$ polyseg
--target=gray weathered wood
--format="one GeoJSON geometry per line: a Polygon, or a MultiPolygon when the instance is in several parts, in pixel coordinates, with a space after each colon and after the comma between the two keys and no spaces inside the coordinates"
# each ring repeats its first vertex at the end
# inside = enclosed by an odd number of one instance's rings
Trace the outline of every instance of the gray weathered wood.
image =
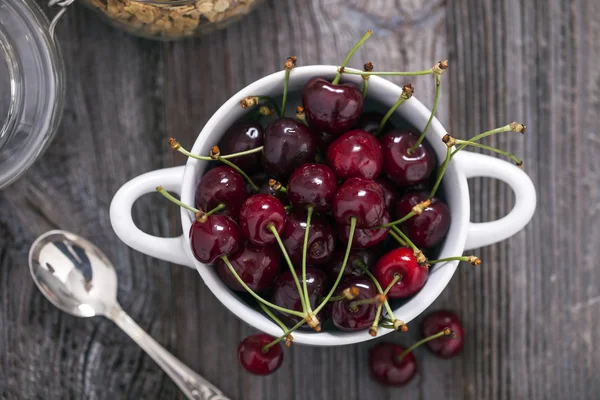
{"type": "MultiPolygon", "coordinates": [[[[593,270],[599,255],[600,195],[599,131],[600,75],[596,66],[600,52],[600,4],[593,0],[459,0],[455,1],[415,0],[277,0],[228,29],[189,42],[159,43],[133,38],[108,27],[93,14],[76,5],[57,28],[66,62],[69,88],[63,124],[48,152],[21,180],[0,193],[0,397],[11,399],[47,398],[102,399],[129,398],[168,399],[181,396],[175,386],[138,347],[106,319],[80,320],[60,313],[41,296],[28,276],[27,253],[31,241],[41,232],[56,227],[73,230],[95,241],[116,264],[120,281],[119,298],[124,308],[163,345],[235,399],[389,399],[393,398],[450,399],[596,399],[600,390],[600,355],[595,345],[600,339],[595,323],[600,319],[600,275],[593,270]],[[422,373],[404,389],[386,389],[368,379],[367,350],[373,343],[329,349],[296,346],[286,352],[284,365],[274,376],[263,378],[252,377],[237,368],[236,349],[240,340],[254,330],[231,315],[203,284],[195,271],[155,260],[130,250],[115,237],[108,220],[108,209],[113,193],[128,180],[148,170],[184,163],[183,157],[168,150],[166,139],[172,135],[188,146],[212,114],[230,96],[249,83],[280,68],[286,56],[297,54],[300,64],[339,63],[353,42],[369,27],[377,33],[356,55],[355,65],[371,59],[379,70],[427,68],[439,59],[449,58],[451,67],[444,76],[439,118],[456,137],[466,137],[516,119],[529,125],[525,137],[512,132],[488,141],[522,156],[538,191],[538,211],[531,224],[516,237],[477,252],[485,262],[477,269],[463,264],[433,308],[451,308],[462,316],[468,336],[462,356],[442,362],[422,350],[416,351],[422,373]]],[[[497,219],[509,211],[513,201],[509,187],[491,180],[472,180],[472,219],[481,221],[497,219]]],[[[179,234],[177,211],[156,196],[146,196],[135,207],[136,220],[145,231],[158,235],[179,234]]],[[[429,106],[433,101],[434,81],[426,78],[392,79],[399,83],[414,82],[417,96],[429,106]]],[[[408,345],[418,334],[418,319],[409,333],[392,339],[408,345]]]]}

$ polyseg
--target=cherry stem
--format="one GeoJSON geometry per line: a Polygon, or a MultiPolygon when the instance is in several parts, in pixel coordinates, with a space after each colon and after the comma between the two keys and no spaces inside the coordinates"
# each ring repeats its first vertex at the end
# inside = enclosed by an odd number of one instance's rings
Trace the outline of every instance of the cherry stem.
{"type": "Polygon", "coordinates": [[[201,211],[200,210],[185,204],[178,199],[174,197],[169,193],[161,186],[158,186],[156,189],[160,194],[172,202],[181,207],[195,213],[199,213],[201,211]]]}
{"type": "Polygon", "coordinates": [[[407,247],[408,245],[405,241],[392,230],[391,229],[388,233],[402,246],[407,247]]]}
{"type": "MultiPolygon", "coordinates": [[[[485,137],[490,136],[494,134],[506,132],[516,129],[512,125],[516,123],[512,123],[507,125],[487,131],[477,135],[467,141],[470,142],[475,142],[485,137]]],[[[461,144],[452,152],[452,156],[467,146],[467,144],[461,144]]]]}
{"type": "Polygon", "coordinates": [[[358,306],[362,305],[379,304],[383,304],[383,302],[380,296],[380,295],[371,298],[356,300],[354,300],[349,303],[349,306],[350,310],[354,312],[358,310],[358,306]]]}
{"type": "MultiPolygon", "coordinates": [[[[169,138],[169,144],[171,148],[183,154],[188,157],[203,161],[210,161],[215,159],[209,156],[202,156],[196,155],[190,152],[183,147],[181,145],[177,140],[173,138],[169,138]]],[[[249,150],[237,153],[230,154],[221,156],[221,158],[227,159],[234,158],[250,154],[256,153],[262,151],[263,145],[254,149],[249,150]]]]}
{"type": "Polygon", "coordinates": [[[220,158],[225,159],[230,159],[243,156],[252,154],[260,152],[263,150],[263,146],[261,146],[256,148],[236,153],[229,154],[227,155],[221,155],[220,158]]]}
{"type": "Polygon", "coordinates": [[[329,298],[328,302],[334,302],[339,301],[346,300],[346,296],[342,294],[343,295],[336,296],[332,296],[334,297],[329,298]]]}
{"type": "Polygon", "coordinates": [[[363,99],[366,98],[368,91],[369,80],[367,79],[363,79],[363,88],[362,93],[363,99]]]}
{"type": "Polygon", "coordinates": [[[376,313],[375,317],[371,326],[369,330],[369,332],[374,338],[377,334],[380,317],[382,312],[383,306],[382,304],[381,304],[377,306],[376,313]]]}
{"type": "Polygon", "coordinates": [[[258,188],[257,186],[247,174],[240,168],[236,165],[230,161],[219,156],[217,159],[226,165],[227,165],[234,169],[243,176],[245,180],[246,180],[253,190],[254,192],[258,192],[258,188]]]}
{"type": "Polygon", "coordinates": [[[281,112],[280,116],[284,116],[287,105],[288,89],[289,85],[289,81],[291,70],[286,68],[285,73],[284,86],[282,99],[281,112]]]}
{"type": "Polygon", "coordinates": [[[441,75],[436,73],[436,88],[434,104],[428,121],[423,131],[414,146],[409,149],[407,153],[411,154],[417,149],[424,139],[432,121],[434,117],[439,103],[441,83],[441,75]]]}
{"type": "Polygon", "coordinates": [[[292,205],[288,205],[283,208],[287,211],[291,211],[293,208],[293,206],[292,205]]]}
{"type": "Polygon", "coordinates": [[[450,161],[452,157],[452,150],[449,146],[447,149],[446,156],[444,162],[440,168],[436,181],[430,193],[429,198],[429,199],[433,198],[437,191],[441,183],[443,177],[450,161]]]}
{"type": "Polygon", "coordinates": [[[462,140],[456,140],[456,143],[460,145],[464,144],[468,146],[472,146],[480,148],[494,152],[505,156],[513,160],[517,166],[522,166],[523,163],[524,162],[512,154],[508,152],[489,146],[474,142],[462,140]]]}
{"type": "Polygon", "coordinates": [[[261,302],[259,302],[259,305],[264,312],[284,331],[282,332],[286,332],[288,329],[284,323],[278,318],[261,302]]]}
{"type": "Polygon", "coordinates": [[[391,229],[395,231],[395,233],[399,235],[408,245],[413,251],[419,251],[419,250],[410,239],[407,235],[398,228],[396,226],[392,226],[391,229]]]}
{"type": "Polygon", "coordinates": [[[205,214],[207,217],[217,212],[226,208],[226,205],[222,203],[220,203],[220,204],[205,214]]]}
{"type": "Polygon", "coordinates": [[[428,261],[428,263],[432,265],[438,263],[452,261],[462,261],[467,262],[473,265],[478,265],[482,262],[481,261],[478,257],[472,255],[470,256],[464,256],[448,257],[446,258],[428,261]]]}
{"type": "Polygon", "coordinates": [[[448,328],[444,328],[443,330],[433,335],[423,339],[419,341],[407,349],[402,352],[396,359],[396,362],[401,362],[404,357],[418,347],[430,341],[438,338],[444,336],[448,336],[452,335],[452,331],[448,328]]]}
{"type": "Polygon", "coordinates": [[[399,220],[393,221],[387,224],[378,226],[379,227],[372,228],[370,229],[374,229],[389,228],[394,227],[394,226],[402,223],[409,219],[415,215],[415,211],[411,211],[399,220]]]}
{"type": "Polygon", "coordinates": [[[435,74],[432,68],[426,70],[418,71],[410,71],[404,72],[400,71],[396,72],[389,72],[375,71],[367,72],[356,69],[352,69],[344,68],[344,73],[351,75],[376,76],[415,76],[430,75],[435,74]]]}
{"type": "Polygon", "coordinates": [[[282,116],[282,114],[277,104],[273,98],[269,96],[257,96],[257,100],[259,101],[264,100],[270,103],[271,105],[275,110],[275,112],[279,115],[277,116],[282,116]]]}
{"type": "Polygon", "coordinates": [[[414,93],[414,89],[411,84],[406,84],[408,85],[403,86],[402,92],[398,100],[390,109],[385,115],[379,125],[377,133],[375,136],[379,136],[383,130],[388,120],[391,116],[399,107],[401,105],[407,100],[412,97],[413,93],[414,93]]]}
{"type": "Polygon", "coordinates": [[[298,277],[291,261],[283,243],[277,231],[277,230],[273,224],[269,224],[268,229],[272,232],[276,239],[279,245],[283,255],[289,267],[291,273],[296,285],[299,295],[302,306],[303,313],[300,315],[304,318],[307,314],[307,307],[304,295],[298,277]]]}
{"type": "MultiPolygon", "coordinates": [[[[372,273],[371,273],[362,260],[356,260],[356,265],[358,265],[372,281],[376,287],[379,293],[385,294],[381,286],[378,281],[372,273]]],[[[391,321],[395,321],[397,319],[396,318],[390,306],[388,301],[386,300],[384,304],[386,310],[391,321]]]]}
{"type": "Polygon", "coordinates": [[[290,329],[287,330],[279,337],[263,347],[262,350],[263,352],[267,352],[270,348],[286,338],[287,336],[295,331],[307,321],[304,320],[300,320],[295,326],[290,329]]]}
{"type": "Polygon", "coordinates": [[[351,221],[347,247],[346,250],[342,266],[339,272],[335,282],[327,296],[315,310],[316,315],[327,303],[332,296],[340,282],[344,273],[349,257],[351,249],[357,222],[357,217],[351,217],[351,221]]]}
{"type": "Polygon", "coordinates": [[[313,212],[313,206],[307,206],[307,217],[306,226],[303,245],[302,258],[302,271],[303,287],[306,305],[307,305],[307,311],[309,315],[312,315],[312,310],[310,304],[310,300],[308,294],[306,273],[307,253],[309,233],[310,229],[312,216],[313,212]]]}
{"type": "Polygon", "coordinates": [[[299,317],[303,317],[302,313],[297,311],[284,308],[276,305],[264,299],[257,294],[250,288],[246,284],[239,276],[231,264],[227,256],[225,255],[220,257],[227,266],[238,282],[244,289],[256,299],[260,302],[267,306],[286,314],[294,315],[299,317]]]}
{"type": "Polygon", "coordinates": [[[270,188],[275,191],[278,191],[283,193],[287,193],[287,188],[280,183],[280,182],[273,179],[269,179],[268,183],[270,188]]]}
{"type": "Polygon", "coordinates": [[[341,78],[343,72],[349,62],[351,58],[361,45],[368,39],[372,36],[373,32],[372,30],[368,30],[363,36],[354,46],[348,54],[338,70],[338,72],[335,77],[331,84],[335,85],[338,84],[341,78]]]}
{"type": "Polygon", "coordinates": [[[388,286],[384,291],[383,294],[387,296],[388,293],[395,284],[402,279],[402,276],[399,274],[395,274],[393,279],[388,286]]]}

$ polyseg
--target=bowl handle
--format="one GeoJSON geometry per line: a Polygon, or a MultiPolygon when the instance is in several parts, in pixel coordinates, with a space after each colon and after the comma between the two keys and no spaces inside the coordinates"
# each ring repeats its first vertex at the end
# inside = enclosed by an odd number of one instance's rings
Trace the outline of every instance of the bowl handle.
{"type": "Polygon", "coordinates": [[[512,164],[494,157],[466,151],[461,151],[454,161],[458,161],[458,169],[462,171],[467,178],[486,177],[498,179],[508,184],[515,194],[515,204],[512,210],[505,216],[495,221],[479,223],[469,222],[465,250],[469,250],[485,246],[502,241],[512,236],[524,228],[533,216],[536,206],[536,192],[533,183],[528,175],[523,170],[512,164]]]}
{"type": "Polygon", "coordinates": [[[161,185],[168,191],[180,194],[185,166],[176,167],[157,170],[143,174],[131,180],[123,185],[114,196],[110,206],[110,219],[113,229],[119,238],[127,245],[138,251],[159,259],[194,268],[186,250],[187,242],[185,235],[173,238],[166,238],[150,235],[140,230],[135,224],[132,218],[132,206],[142,195],[155,192],[157,186],[161,185]]]}

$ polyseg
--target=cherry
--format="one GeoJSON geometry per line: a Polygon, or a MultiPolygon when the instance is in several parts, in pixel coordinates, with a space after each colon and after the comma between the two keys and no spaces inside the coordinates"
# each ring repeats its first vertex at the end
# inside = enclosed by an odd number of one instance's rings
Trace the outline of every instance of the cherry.
{"type": "Polygon", "coordinates": [[[381,187],[383,189],[385,202],[387,210],[391,211],[395,205],[397,196],[395,188],[390,181],[383,177],[380,177],[375,180],[381,187]]]}
{"type": "Polygon", "coordinates": [[[417,364],[414,355],[411,353],[406,354],[401,360],[397,360],[406,349],[394,343],[379,343],[369,350],[369,367],[373,378],[381,384],[391,386],[402,386],[408,383],[417,373],[417,364]]]}
{"type": "Polygon", "coordinates": [[[408,151],[415,145],[419,138],[419,136],[411,130],[405,129],[391,131],[381,138],[381,144],[383,152],[383,169],[385,176],[398,185],[402,187],[413,185],[425,181],[431,174],[435,168],[436,162],[435,154],[431,146],[424,140],[412,153],[408,151]]]}
{"type": "Polygon", "coordinates": [[[288,181],[287,194],[289,201],[293,206],[305,208],[311,205],[316,212],[327,212],[331,207],[337,188],[337,182],[335,173],[328,166],[321,164],[304,164],[293,172],[288,181]]]}
{"type": "MultiPolygon", "coordinates": [[[[220,149],[222,154],[232,154],[254,149],[263,145],[264,133],[263,127],[258,122],[238,122],[230,127],[225,133],[219,144],[220,149]]],[[[256,153],[229,159],[240,168],[249,173],[256,171],[261,167],[261,157],[260,153],[256,153]]]]}
{"type": "Polygon", "coordinates": [[[308,127],[301,122],[291,118],[281,117],[270,123],[265,129],[263,153],[263,160],[264,168],[267,174],[281,181],[286,180],[291,173],[302,164],[306,163],[313,162],[316,152],[316,143],[308,127]]]}
{"type": "MultiPolygon", "coordinates": [[[[280,271],[281,257],[279,248],[275,246],[256,246],[251,243],[247,243],[241,250],[232,255],[228,256],[230,263],[233,267],[238,275],[249,288],[256,292],[264,291],[268,289],[280,271]]],[[[242,292],[246,291],[239,283],[227,266],[222,260],[217,260],[217,271],[221,279],[227,286],[233,290],[242,292]]]]}
{"type": "MultiPolygon", "coordinates": [[[[302,304],[298,292],[297,287],[291,272],[288,270],[278,276],[274,281],[273,288],[272,302],[281,307],[297,311],[302,312],[302,304]]],[[[311,309],[315,309],[320,303],[327,289],[327,276],[323,271],[310,267],[306,267],[306,281],[309,300],[311,309]]],[[[285,315],[276,311],[282,321],[288,326],[293,326],[299,322],[302,318],[291,315],[285,315]]],[[[303,283],[301,269],[299,267],[296,271],[302,287],[303,283]]],[[[323,318],[319,315],[316,317],[323,322],[323,318]]],[[[304,329],[312,329],[304,324],[304,329]]]]}
{"type": "MultiPolygon", "coordinates": [[[[335,245],[335,241],[332,227],[325,218],[318,215],[313,214],[308,237],[307,256],[307,265],[320,265],[326,263],[331,257],[333,253],[335,245]]],[[[307,213],[302,210],[295,210],[287,215],[285,228],[282,234],[283,243],[293,264],[297,265],[301,265],[306,227],[307,213]]]]}
{"type": "Polygon", "coordinates": [[[333,204],[333,214],[337,222],[341,224],[348,225],[353,217],[357,219],[356,227],[360,229],[369,228],[381,224],[382,219],[386,211],[383,190],[380,185],[370,179],[354,177],[347,180],[338,190],[335,196],[333,204]]]}
{"type": "Polygon", "coordinates": [[[361,115],[363,107],[363,98],[361,90],[355,85],[351,83],[337,84],[333,84],[322,78],[314,77],[307,82],[303,88],[302,93],[302,101],[304,108],[307,121],[312,130],[338,135],[348,131],[354,127],[358,121],[361,115]]]}
{"type": "Polygon", "coordinates": [[[422,332],[423,336],[427,337],[448,328],[452,331],[453,335],[440,337],[427,342],[427,345],[432,352],[438,356],[444,358],[449,358],[455,356],[461,352],[464,344],[464,332],[462,324],[458,316],[450,311],[444,310],[440,310],[427,315],[422,322],[422,332]]]}
{"type": "Polygon", "coordinates": [[[375,318],[377,307],[376,303],[370,304],[362,304],[353,306],[353,301],[371,299],[378,295],[378,291],[372,280],[367,277],[355,276],[350,276],[343,279],[334,294],[340,296],[346,288],[357,287],[359,290],[359,295],[352,300],[345,299],[333,302],[329,308],[329,314],[334,325],[339,329],[343,331],[353,331],[367,328],[371,326],[375,318]]]}
{"type": "Polygon", "coordinates": [[[339,178],[345,180],[352,177],[360,177],[372,179],[376,178],[381,173],[382,169],[383,159],[381,146],[377,139],[371,134],[362,130],[355,129],[342,135],[332,142],[327,151],[327,159],[328,163],[333,169],[339,178]]]}
{"type": "MultiPolygon", "coordinates": [[[[362,249],[363,250],[352,250],[349,255],[346,267],[345,266],[343,277],[356,276],[360,276],[364,275],[364,271],[359,265],[362,263],[367,269],[371,269],[375,265],[376,259],[375,255],[371,251],[362,249]]],[[[335,281],[342,267],[345,255],[345,249],[340,248],[334,251],[330,262],[325,265],[324,269],[331,281],[335,281]]]]}
{"type": "Polygon", "coordinates": [[[357,128],[364,131],[368,132],[373,135],[377,135],[379,130],[379,125],[383,119],[384,115],[376,112],[368,112],[362,114],[358,123],[357,128]]]}
{"type": "MultiPolygon", "coordinates": [[[[378,229],[369,228],[367,229],[356,229],[354,233],[352,245],[353,248],[362,249],[372,247],[384,241],[389,231],[389,228],[376,228],[378,229]]],[[[344,244],[348,243],[350,231],[350,226],[344,225],[338,228],[338,237],[344,244]]],[[[392,221],[387,211],[385,211],[380,223],[383,225],[392,221]]]]}
{"type": "Polygon", "coordinates": [[[424,285],[428,276],[428,268],[419,265],[412,249],[407,248],[397,248],[385,254],[379,259],[374,268],[373,273],[380,284],[384,289],[388,287],[394,279],[395,275],[399,275],[400,279],[392,286],[388,293],[389,299],[405,298],[416,294],[424,285]]]}
{"type": "Polygon", "coordinates": [[[241,240],[239,227],[232,219],[226,216],[214,215],[209,215],[204,222],[196,221],[192,224],[189,233],[191,249],[196,259],[203,263],[210,264],[222,256],[227,256],[233,254],[238,250],[241,240]]]}
{"type": "Polygon", "coordinates": [[[276,237],[271,228],[272,225],[279,235],[280,235],[285,227],[286,216],[284,207],[280,201],[273,196],[265,194],[257,194],[248,198],[241,207],[239,220],[241,233],[251,242],[258,245],[264,246],[272,244],[276,241],[276,237]]]}
{"type": "Polygon", "coordinates": [[[247,337],[241,342],[238,348],[238,359],[241,366],[249,372],[258,375],[268,375],[276,371],[281,365],[283,361],[283,351],[281,345],[278,343],[270,347],[266,351],[262,349],[275,339],[267,334],[256,334],[247,337]]]}
{"type": "MultiPolygon", "coordinates": [[[[434,197],[431,200],[431,205],[425,208],[421,214],[413,216],[401,224],[401,228],[413,242],[417,247],[428,248],[433,247],[442,241],[449,230],[451,217],[449,207],[438,198],[434,197]]],[[[429,198],[428,192],[413,192],[405,195],[399,199],[396,205],[396,217],[401,218],[412,211],[412,207],[429,198]]]]}
{"type": "Polygon", "coordinates": [[[195,206],[205,212],[208,212],[221,204],[225,205],[224,209],[217,212],[219,214],[226,215],[234,218],[238,217],[242,205],[248,196],[245,180],[239,173],[229,166],[220,165],[206,172],[197,186],[195,196],[195,206]]]}

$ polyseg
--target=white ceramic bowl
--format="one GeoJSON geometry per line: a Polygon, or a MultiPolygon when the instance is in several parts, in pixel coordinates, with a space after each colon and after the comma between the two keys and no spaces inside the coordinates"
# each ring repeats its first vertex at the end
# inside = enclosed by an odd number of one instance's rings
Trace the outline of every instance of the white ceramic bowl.
{"type": "MultiPolygon", "coordinates": [[[[488,245],[506,239],[521,230],[531,220],[536,204],[536,194],[532,181],[522,170],[507,162],[489,156],[462,151],[452,159],[443,180],[446,199],[452,214],[451,225],[446,239],[441,249],[440,258],[461,255],[464,251],[488,245]],[[499,220],[483,223],[470,223],[470,201],[466,178],[489,177],[503,180],[514,190],[516,200],[514,207],[509,214],[499,220]]],[[[238,317],[258,329],[274,336],[279,336],[282,332],[276,324],[244,302],[219,279],[214,267],[200,263],[193,257],[188,244],[188,233],[194,218],[193,214],[183,209],[181,213],[183,235],[175,238],[162,238],[149,235],[139,230],[132,221],[131,210],[134,203],[141,195],[153,192],[156,186],[161,185],[171,192],[180,193],[183,203],[194,204],[195,189],[206,167],[206,162],[189,159],[185,166],[157,170],[138,176],[121,187],[114,197],[110,209],[110,217],[113,228],[122,241],[134,249],[157,258],[197,269],[205,283],[223,304],[238,317]]],[[[252,95],[268,95],[277,97],[283,92],[284,72],[280,71],[259,80],[246,87],[227,101],[213,116],[201,131],[191,151],[195,154],[209,154],[210,148],[218,142],[228,127],[246,112],[239,105],[240,99],[252,95]]],[[[447,285],[457,266],[457,261],[433,268],[423,289],[406,303],[394,310],[396,317],[407,323],[425,310],[438,296],[447,285]]],[[[373,339],[366,330],[355,332],[330,331],[318,333],[297,331],[293,334],[295,343],[322,346],[335,346],[355,343],[373,339]]],[[[374,76],[370,78],[368,98],[383,104],[387,108],[391,107],[400,96],[402,88],[380,77],[374,76]]],[[[300,91],[306,81],[315,76],[332,79],[338,67],[321,65],[294,68],[290,81],[290,91],[300,91]]],[[[396,112],[418,129],[423,130],[431,112],[414,97],[404,103],[396,112]]],[[[435,150],[440,164],[445,157],[446,146],[441,140],[446,131],[438,120],[434,119],[427,135],[428,140],[435,150]]],[[[362,77],[346,75],[343,81],[350,81],[362,86],[362,77]]],[[[382,330],[379,336],[390,331],[382,330]]]]}

